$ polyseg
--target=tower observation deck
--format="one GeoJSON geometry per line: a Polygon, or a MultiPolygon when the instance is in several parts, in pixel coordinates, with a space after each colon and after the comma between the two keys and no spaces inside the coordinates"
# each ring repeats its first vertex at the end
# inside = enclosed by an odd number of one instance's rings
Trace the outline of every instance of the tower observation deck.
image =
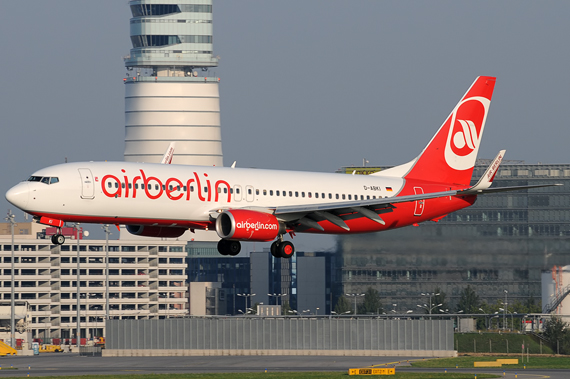
{"type": "Polygon", "coordinates": [[[127,71],[125,81],[125,148],[124,157],[126,161],[150,162],[159,163],[170,142],[177,142],[172,164],[222,165],[219,93],[219,77],[208,77],[208,69],[218,66],[218,60],[213,54],[212,0],[131,0],[129,4],[133,16],[130,20],[130,35],[132,46],[130,53],[124,60],[127,71]]]}

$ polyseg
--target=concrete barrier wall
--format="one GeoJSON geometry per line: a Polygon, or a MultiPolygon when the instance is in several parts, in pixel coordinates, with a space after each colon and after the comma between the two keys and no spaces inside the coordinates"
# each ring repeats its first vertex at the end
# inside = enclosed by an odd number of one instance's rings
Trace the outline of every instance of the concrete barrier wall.
{"type": "Polygon", "coordinates": [[[366,355],[366,351],[378,356],[380,352],[387,352],[380,355],[409,355],[432,356],[431,352],[438,352],[437,356],[454,355],[453,334],[453,322],[449,320],[403,320],[332,318],[285,317],[273,318],[249,317],[213,317],[197,318],[175,318],[159,320],[108,320],[105,355],[134,355],[293,355],[299,354],[332,355],[366,355]],[[406,354],[395,354],[400,351],[406,354]]]}

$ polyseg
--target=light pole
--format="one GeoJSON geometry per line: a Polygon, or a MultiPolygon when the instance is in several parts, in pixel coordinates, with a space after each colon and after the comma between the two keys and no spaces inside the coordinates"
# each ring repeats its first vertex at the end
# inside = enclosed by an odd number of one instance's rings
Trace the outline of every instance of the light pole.
{"type": "Polygon", "coordinates": [[[441,302],[440,304],[429,307],[428,308],[427,304],[421,305],[417,305],[417,307],[422,308],[428,310],[428,312],[431,316],[432,312],[432,310],[435,308],[443,305],[441,302]]]}
{"type": "Polygon", "coordinates": [[[245,297],[246,302],[245,307],[247,311],[248,308],[250,309],[251,309],[251,301],[251,297],[256,295],[255,293],[251,294],[247,294],[243,293],[245,294],[237,294],[237,296],[245,297]],[[248,306],[248,298],[250,299],[249,301],[250,305],[249,307],[248,306]]]}
{"type": "Polygon", "coordinates": [[[345,295],[350,297],[354,297],[354,315],[358,314],[357,313],[356,301],[357,297],[360,297],[366,295],[364,294],[358,294],[355,293],[351,294],[345,294],[345,295]]]}
{"type": "Polygon", "coordinates": [[[503,330],[505,330],[506,319],[507,305],[507,298],[508,292],[505,288],[504,292],[505,294],[505,300],[503,312],[503,330]]]}
{"type": "Polygon", "coordinates": [[[276,297],[276,305],[282,305],[282,300],[279,298],[281,298],[288,295],[286,294],[274,294],[276,293],[270,294],[268,292],[268,296],[271,297],[276,297]]]}
{"type": "Polygon", "coordinates": [[[77,348],[80,349],[80,290],[80,244],[79,246],[80,240],[80,230],[79,223],[74,224],[76,228],[77,250],[77,280],[76,287],[77,307],[76,312],[77,324],[76,328],[77,328],[76,336],[77,348]]]}
{"type": "MultiPolygon", "coordinates": [[[[429,314],[431,314],[431,310],[433,309],[432,304],[432,297],[440,295],[440,293],[436,293],[432,292],[433,293],[426,292],[428,293],[421,293],[421,296],[428,296],[429,298],[429,314]]],[[[443,304],[441,304],[437,306],[441,306],[443,304]]]]}
{"type": "MultiPolygon", "coordinates": [[[[105,250],[106,254],[106,292],[105,299],[106,297],[105,314],[105,318],[107,321],[110,317],[109,304],[109,236],[111,233],[109,229],[109,225],[107,224],[102,226],[102,228],[106,234],[106,246],[105,250]]],[[[105,327],[105,332],[106,330],[106,325],[105,327]]],[[[105,333],[105,338],[106,336],[106,331],[105,333]]]]}
{"type": "Polygon", "coordinates": [[[457,329],[458,333],[460,331],[459,320],[459,314],[463,313],[464,312],[463,310],[459,310],[457,313],[457,329]]]}
{"type": "Polygon", "coordinates": [[[15,284],[15,264],[14,241],[14,226],[18,224],[15,223],[15,215],[11,213],[11,210],[8,210],[7,217],[4,219],[9,222],[11,227],[11,329],[10,346],[14,348],[16,347],[15,344],[15,290],[14,292],[15,284]]]}

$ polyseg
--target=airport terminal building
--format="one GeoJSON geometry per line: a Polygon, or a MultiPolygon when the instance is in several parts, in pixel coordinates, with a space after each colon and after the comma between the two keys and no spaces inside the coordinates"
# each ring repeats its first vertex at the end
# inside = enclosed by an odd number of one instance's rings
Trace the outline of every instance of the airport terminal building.
{"type": "MultiPolygon", "coordinates": [[[[447,295],[449,305],[455,309],[461,292],[469,283],[482,300],[493,303],[506,298],[511,307],[517,300],[522,302],[532,297],[538,302],[541,297],[541,272],[570,264],[570,164],[531,164],[504,161],[492,186],[496,187],[541,184],[563,184],[559,186],[498,193],[480,196],[472,207],[453,213],[439,221],[375,234],[339,236],[339,264],[342,268],[343,293],[364,293],[369,286],[378,290],[385,304],[397,304],[397,311],[417,310],[417,305],[427,302],[420,294],[440,289],[447,295]]],[[[489,161],[478,161],[473,174],[475,181],[482,175],[489,161]]],[[[368,173],[383,169],[346,167],[341,172],[364,171],[368,173]]]]}

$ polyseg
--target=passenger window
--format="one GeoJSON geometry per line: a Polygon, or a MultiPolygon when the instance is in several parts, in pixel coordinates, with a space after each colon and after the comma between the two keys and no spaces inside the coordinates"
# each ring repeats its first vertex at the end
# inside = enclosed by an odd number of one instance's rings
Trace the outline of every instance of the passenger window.
{"type": "Polygon", "coordinates": [[[308,197],[311,198],[312,197],[312,193],[310,192],[308,192],[308,197]]]}
{"type": "Polygon", "coordinates": [[[342,200],[345,200],[345,194],[342,194],[342,200]]]}
{"type": "Polygon", "coordinates": [[[183,186],[183,191],[186,192],[187,191],[187,187],[185,186],[183,186]]]}
{"type": "Polygon", "coordinates": [[[370,195],[367,195],[367,200],[371,199],[370,198],[370,195]]]}
{"type": "Polygon", "coordinates": [[[147,185],[149,191],[150,190],[152,189],[152,185],[150,184],[147,185]]]}
{"type": "Polygon", "coordinates": [[[292,195],[292,191],[289,191],[289,197],[290,197],[294,196],[292,195]]]}
{"type": "Polygon", "coordinates": [[[252,190],[250,189],[248,189],[248,194],[251,195],[252,194],[252,190]]]}
{"type": "Polygon", "coordinates": [[[236,188],[236,193],[239,194],[240,192],[240,188],[236,188]]]}
{"type": "Polygon", "coordinates": [[[119,183],[115,182],[115,188],[118,188],[118,184],[119,183]]]}
{"type": "Polygon", "coordinates": [[[190,192],[194,192],[194,187],[192,186],[190,186],[190,192]]]}
{"type": "Polygon", "coordinates": [[[218,187],[217,190],[218,193],[221,193],[222,190],[221,187],[218,187]]]}
{"type": "Polygon", "coordinates": [[[352,197],[349,193],[348,198],[348,200],[352,200],[352,197]]]}
{"type": "Polygon", "coordinates": [[[305,196],[305,192],[301,192],[302,197],[304,198],[305,196]]]}
{"type": "Polygon", "coordinates": [[[132,184],[130,183],[128,183],[128,188],[131,189],[132,189],[132,184]]]}
{"type": "Polygon", "coordinates": [[[272,195],[273,197],[273,190],[270,190],[269,192],[271,197],[272,195]]]}
{"type": "Polygon", "coordinates": [[[317,193],[315,193],[315,198],[319,198],[319,194],[317,193]]]}
{"type": "Polygon", "coordinates": [[[155,186],[155,190],[159,191],[157,190],[159,190],[159,186],[157,183],[155,186]]]}
{"type": "Polygon", "coordinates": [[[204,187],[204,192],[207,193],[208,191],[208,187],[204,187]]]}
{"type": "Polygon", "coordinates": [[[228,189],[226,188],[223,189],[224,194],[227,194],[228,193],[228,189]]]}
{"type": "Polygon", "coordinates": [[[50,184],[54,184],[59,182],[59,181],[58,177],[53,177],[51,178],[50,179],[50,184]]]}
{"type": "Polygon", "coordinates": [[[333,194],[329,193],[329,199],[332,199],[332,195],[333,194]]]}
{"type": "Polygon", "coordinates": [[[267,190],[264,189],[263,191],[263,195],[266,196],[267,196],[267,190]]]}
{"type": "Polygon", "coordinates": [[[338,201],[339,197],[339,194],[336,194],[336,198],[338,201]]]}
{"type": "Polygon", "coordinates": [[[276,196],[280,196],[280,191],[278,190],[276,190],[276,196]]]}
{"type": "Polygon", "coordinates": [[[110,188],[112,187],[112,183],[110,182],[107,183],[109,189],[110,188]]]}
{"type": "Polygon", "coordinates": [[[295,197],[298,197],[299,195],[298,191],[295,191],[295,197]]]}
{"type": "Polygon", "coordinates": [[[324,200],[325,196],[325,193],[320,194],[323,196],[321,196],[324,200]]]}
{"type": "Polygon", "coordinates": [[[256,195],[259,195],[260,192],[259,189],[256,189],[256,195]]]}

